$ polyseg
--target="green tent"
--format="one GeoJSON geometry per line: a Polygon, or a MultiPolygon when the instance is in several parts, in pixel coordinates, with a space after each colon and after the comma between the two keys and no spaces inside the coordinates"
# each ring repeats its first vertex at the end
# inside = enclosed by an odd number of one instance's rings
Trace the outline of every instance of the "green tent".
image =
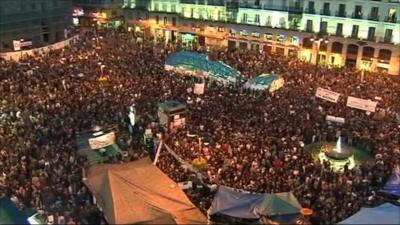
{"type": "Polygon", "coordinates": [[[3,198],[0,198],[0,224],[19,224],[23,225],[24,224],[28,225],[29,224],[27,219],[28,219],[24,212],[18,209],[16,205],[8,198],[4,197],[1,197],[3,198]]]}
{"type": "Polygon", "coordinates": [[[292,192],[284,192],[282,193],[266,194],[264,199],[262,203],[258,206],[256,210],[259,214],[270,217],[277,220],[282,221],[290,221],[298,216],[300,212],[301,206],[297,199],[292,192]]]}

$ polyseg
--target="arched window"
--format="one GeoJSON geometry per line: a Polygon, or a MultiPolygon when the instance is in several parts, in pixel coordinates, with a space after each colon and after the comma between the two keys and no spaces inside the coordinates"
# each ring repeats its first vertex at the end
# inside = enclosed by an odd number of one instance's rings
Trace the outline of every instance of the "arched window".
{"type": "Polygon", "coordinates": [[[367,46],[363,48],[362,57],[365,58],[373,58],[374,56],[375,49],[372,47],[367,46]]]}
{"type": "Polygon", "coordinates": [[[343,48],[343,44],[339,42],[333,42],[332,44],[332,48],[331,52],[333,53],[342,54],[343,48]]]}
{"type": "Polygon", "coordinates": [[[303,38],[303,41],[302,42],[303,48],[312,49],[313,47],[313,42],[309,39],[311,38],[303,38]]]}
{"type": "Polygon", "coordinates": [[[387,49],[380,49],[379,52],[379,60],[381,60],[390,61],[392,53],[392,51],[387,49]]]}
{"type": "Polygon", "coordinates": [[[357,55],[358,53],[358,51],[359,47],[357,45],[351,44],[349,46],[348,44],[347,53],[348,54],[357,55]]]}

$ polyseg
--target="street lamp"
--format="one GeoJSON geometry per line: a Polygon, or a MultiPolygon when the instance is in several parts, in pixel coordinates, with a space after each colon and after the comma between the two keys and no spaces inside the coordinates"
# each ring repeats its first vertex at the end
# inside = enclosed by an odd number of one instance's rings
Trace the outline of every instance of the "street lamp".
{"type": "Polygon", "coordinates": [[[315,67],[314,76],[317,76],[318,70],[319,58],[320,48],[321,42],[325,43],[326,44],[329,42],[327,37],[315,36],[314,36],[310,38],[310,42],[311,40],[314,45],[314,43],[317,44],[317,49],[316,62],[315,67]]]}

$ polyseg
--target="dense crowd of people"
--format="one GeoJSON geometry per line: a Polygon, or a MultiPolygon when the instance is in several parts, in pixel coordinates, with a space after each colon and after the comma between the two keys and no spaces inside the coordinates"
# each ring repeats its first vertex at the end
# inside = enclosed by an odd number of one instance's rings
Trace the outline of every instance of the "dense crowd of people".
{"type": "MultiPolygon", "coordinates": [[[[102,214],[91,201],[90,194],[82,182],[82,168],[86,166],[85,159],[77,155],[76,134],[90,129],[94,126],[106,126],[116,123],[122,131],[128,126],[126,118],[129,107],[134,103],[140,118],[139,129],[153,128],[155,134],[159,132],[157,113],[157,103],[170,99],[188,103],[187,128],[165,133],[165,143],[185,160],[191,161],[202,155],[207,161],[207,168],[201,172],[203,181],[208,184],[224,185],[243,190],[258,192],[272,192],[293,191],[303,207],[312,208],[319,224],[336,223],[353,214],[366,204],[377,204],[380,200],[375,191],[382,186],[394,167],[400,163],[400,80],[381,74],[370,74],[360,83],[359,73],[353,69],[320,67],[316,77],[314,73],[314,66],[298,60],[264,52],[214,50],[215,57],[240,71],[245,79],[264,73],[274,72],[285,78],[285,87],[272,94],[241,89],[240,84],[226,85],[207,79],[205,94],[198,96],[191,91],[196,79],[164,71],[164,63],[168,54],[180,50],[180,46],[140,39],[122,30],[82,34],[79,41],[69,47],[40,55],[26,57],[19,62],[0,60],[0,148],[0,194],[10,197],[18,206],[37,209],[43,216],[52,215],[56,218],[56,223],[79,224],[99,223],[102,214]],[[375,158],[351,170],[347,169],[341,173],[334,172],[327,163],[316,162],[304,149],[307,144],[322,141],[335,141],[340,135],[346,143],[370,152],[375,158]],[[378,109],[383,116],[377,118],[376,114],[346,107],[345,101],[348,95],[370,100],[379,97],[378,109]],[[315,98],[316,87],[327,88],[342,94],[337,104],[315,98]],[[341,126],[326,123],[326,114],[345,118],[346,122],[341,126]],[[200,146],[198,139],[187,135],[188,131],[209,138],[209,144],[200,146]]],[[[162,153],[157,165],[177,182],[194,179],[192,172],[182,167],[170,154],[162,153]]],[[[205,211],[210,206],[213,196],[207,192],[191,192],[190,196],[196,205],[205,211]]],[[[144,156],[143,148],[127,143],[124,148],[133,160],[144,156]]]]}

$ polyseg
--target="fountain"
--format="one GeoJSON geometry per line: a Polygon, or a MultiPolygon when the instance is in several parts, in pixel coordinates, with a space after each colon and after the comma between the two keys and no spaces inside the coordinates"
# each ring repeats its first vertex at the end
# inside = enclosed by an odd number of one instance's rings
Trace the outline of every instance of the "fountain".
{"type": "Polygon", "coordinates": [[[325,144],[321,147],[319,157],[321,162],[322,161],[329,161],[332,167],[337,170],[342,170],[347,163],[348,168],[350,169],[354,167],[354,160],[353,153],[352,149],[345,145],[342,145],[341,141],[341,137],[339,137],[336,143],[336,144],[331,143],[325,144]]]}

